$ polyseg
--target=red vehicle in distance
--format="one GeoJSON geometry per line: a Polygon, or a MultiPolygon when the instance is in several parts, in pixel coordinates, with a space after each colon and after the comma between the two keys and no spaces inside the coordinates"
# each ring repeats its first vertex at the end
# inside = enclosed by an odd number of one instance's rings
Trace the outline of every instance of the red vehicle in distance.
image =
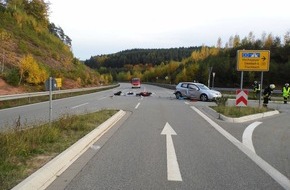
{"type": "Polygon", "coordinates": [[[140,78],[132,78],[131,81],[132,88],[141,88],[141,82],[140,78]]]}

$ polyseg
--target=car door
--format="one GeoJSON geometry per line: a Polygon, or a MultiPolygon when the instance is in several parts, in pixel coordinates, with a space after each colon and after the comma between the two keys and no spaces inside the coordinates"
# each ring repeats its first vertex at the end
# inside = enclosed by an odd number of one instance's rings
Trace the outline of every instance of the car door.
{"type": "Polygon", "coordinates": [[[180,86],[179,92],[180,91],[182,95],[183,96],[187,97],[188,95],[188,84],[186,83],[182,83],[180,86]]]}
{"type": "Polygon", "coordinates": [[[198,87],[194,84],[188,84],[188,97],[194,99],[198,99],[198,87]]]}

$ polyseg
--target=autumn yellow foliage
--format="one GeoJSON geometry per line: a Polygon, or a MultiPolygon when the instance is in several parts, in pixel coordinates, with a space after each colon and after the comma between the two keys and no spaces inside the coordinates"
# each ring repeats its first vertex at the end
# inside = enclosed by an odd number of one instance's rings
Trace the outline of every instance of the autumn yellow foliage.
{"type": "Polygon", "coordinates": [[[216,56],[217,55],[219,51],[218,48],[211,48],[204,46],[202,46],[201,50],[197,50],[193,52],[192,51],[191,58],[196,62],[203,60],[212,55],[212,56],[216,56]]]}
{"type": "Polygon", "coordinates": [[[37,85],[45,82],[45,79],[46,81],[48,77],[48,73],[45,68],[41,67],[30,53],[22,58],[19,65],[20,79],[20,84],[23,80],[24,81],[28,83],[37,85]]]}

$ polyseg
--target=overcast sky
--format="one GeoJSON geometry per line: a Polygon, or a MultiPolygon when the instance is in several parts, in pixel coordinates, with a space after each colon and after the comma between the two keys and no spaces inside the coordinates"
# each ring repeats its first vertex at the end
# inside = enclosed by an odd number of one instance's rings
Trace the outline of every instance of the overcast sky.
{"type": "Polygon", "coordinates": [[[241,39],[245,37],[252,31],[257,39],[261,39],[262,33],[270,34],[281,37],[283,43],[283,38],[287,31],[290,31],[290,0],[189,0],[84,0],[80,1],[74,0],[70,1],[60,0],[47,0],[51,3],[50,8],[50,22],[53,22],[56,26],[60,26],[64,31],[72,40],[72,48],[75,57],[82,60],[89,59],[91,56],[114,53],[124,50],[139,48],[164,48],[185,47],[206,45],[211,46],[215,46],[219,37],[221,37],[223,46],[229,40],[230,36],[239,35],[241,39]]]}

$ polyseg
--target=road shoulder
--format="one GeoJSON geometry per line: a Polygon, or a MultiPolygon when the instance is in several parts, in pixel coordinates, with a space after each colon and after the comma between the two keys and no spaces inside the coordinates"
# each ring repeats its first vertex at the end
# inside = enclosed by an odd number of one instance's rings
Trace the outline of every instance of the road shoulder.
{"type": "Polygon", "coordinates": [[[120,120],[125,116],[126,112],[122,110],[118,112],[99,126],[74,144],[42,167],[13,188],[13,190],[30,189],[45,189],[57,178],[72,164],[85,152],[100,138],[111,128],[120,120]]]}

